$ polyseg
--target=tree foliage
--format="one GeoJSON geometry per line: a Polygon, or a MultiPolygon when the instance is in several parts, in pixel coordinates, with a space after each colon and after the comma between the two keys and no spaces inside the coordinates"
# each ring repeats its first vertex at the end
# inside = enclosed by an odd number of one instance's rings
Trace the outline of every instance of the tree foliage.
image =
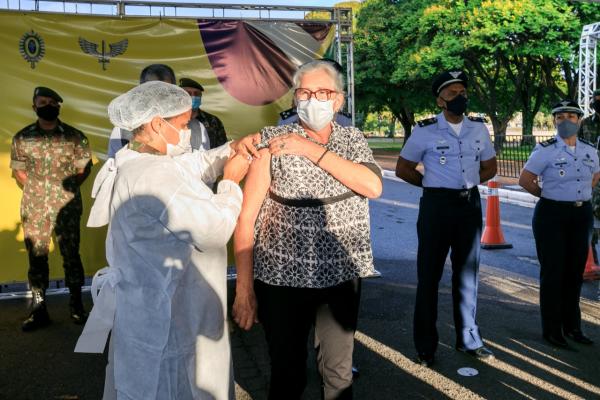
{"type": "Polygon", "coordinates": [[[393,78],[398,66],[398,59],[402,52],[403,47],[407,46],[415,37],[415,29],[418,22],[417,17],[422,9],[421,1],[405,1],[401,7],[394,6],[385,1],[370,1],[363,5],[357,16],[357,29],[355,33],[355,94],[358,107],[370,112],[377,112],[388,109],[401,123],[408,137],[414,124],[415,112],[431,107],[430,98],[414,94],[423,91],[428,94],[428,83],[426,79],[414,79],[406,80],[393,78]],[[411,21],[405,18],[412,17],[411,21]]]}
{"type": "Polygon", "coordinates": [[[367,0],[358,15],[358,28],[356,43],[357,93],[379,92],[377,107],[393,107],[393,92],[400,91],[403,95],[402,105],[418,112],[428,110],[427,102],[433,103],[431,96],[423,90],[423,82],[428,82],[442,70],[460,68],[465,69],[471,79],[471,110],[486,113],[492,121],[495,133],[504,134],[508,122],[515,112],[523,112],[524,134],[531,134],[534,118],[541,107],[563,97],[575,97],[577,81],[577,51],[582,25],[600,20],[600,5],[574,3],[563,0],[407,0],[399,3],[386,0],[367,0]],[[389,82],[388,87],[371,88],[389,82]],[[376,53],[375,49],[380,50],[379,57],[373,57],[376,53]],[[376,13],[381,19],[372,18],[376,13]]]}

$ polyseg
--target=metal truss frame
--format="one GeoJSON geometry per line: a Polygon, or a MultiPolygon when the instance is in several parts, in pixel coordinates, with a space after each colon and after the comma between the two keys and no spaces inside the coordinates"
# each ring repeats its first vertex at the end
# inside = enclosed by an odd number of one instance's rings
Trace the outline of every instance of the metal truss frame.
{"type": "Polygon", "coordinates": [[[33,8],[27,8],[24,1],[18,0],[17,6],[11,6],[11,0],[6,0],[5,5],[0,5],[0,9],[24,12],[42,12],[40,5],[45,4],[62,5],[62,13],[67,14],[130,17],[186,18],[252,20],[296,22],[305,19],[309,13],[319,13],[322,18],[309,20],[315,23],[330,23],[335,25],[334,52],[336,60],[346,68],[346,109],[355,122],[354,79],[354,51],[352,29],[352,9],[344,8],[285,5],[220,4],[170,2],[135,0],[89,0],[85,1],[71,0],[32,0],[33,8]],[[258,17],[238,17],[226,16],[226,11],[247,12],[257,13],[258,17]],[[277,18],[278,12],[297,12],[302,18],[277,18]],[[103,8],[110,7],[112,13],[100,12],[94,12],[94,6],[103,8]],[[67,5],[74,9],[74,11],[67,11],[67,5]],[[152,13],[159,9],[159,16],[152,13]],[[187,11],[186,15],[181,15],[182,10],[187,11]]]}
{"type": "Polygon", "coordinates": [[[595,112],[591,109],[590,104],[593,99],[593,93],[596,88],[597,74],[597,42],[600,37],[600,22],[592,24],[586,25],[583,28],[580,40],[579,57],[579,79],[578,102],[584,112],[585,117],[595,112]]]}

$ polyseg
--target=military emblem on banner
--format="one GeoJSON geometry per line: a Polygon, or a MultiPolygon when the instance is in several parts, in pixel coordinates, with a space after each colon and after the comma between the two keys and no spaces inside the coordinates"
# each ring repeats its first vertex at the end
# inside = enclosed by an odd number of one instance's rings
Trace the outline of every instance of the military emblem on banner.
{"type": "Polygon", "coordinates": [[[102,64],[102,69],[106,71],[106,64],[110,63],[110,59],[116,57],[125,53],[128,46],[128,38],[115,43],[108,44],[108,50],[104,40],[99,44],[91,42],[79,36],[79,46],[83,52],[97,58],[98,62],[102,64]]]}
{"type": "Polygon", "coordinates": [[[32,30],[30,32],[26,32],[21,38],[19,42],[19,50],[23,58],[30,63],[31,68],[34,69],[37,63],[44,57],[45,53],[45,46],[44,41],[40,35],[32,30]]]}

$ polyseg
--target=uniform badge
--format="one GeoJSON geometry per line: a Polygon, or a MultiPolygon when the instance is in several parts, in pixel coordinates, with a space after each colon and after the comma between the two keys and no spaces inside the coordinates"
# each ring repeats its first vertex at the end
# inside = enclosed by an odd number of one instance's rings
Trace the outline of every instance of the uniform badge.
{"type": "Polygon", "coordinates": [[[440,156],[439,158],[439,162],[441,165],[445,165],[447,161],[447,160],[446,156],[440,156]]]}
{"type": "Polygon", "coordinates": [[[564,177],[566,173],[564,169],[560,169],[559,172],[559,176],[564,177]]]}
{"type": "Polygon", "coordinates": [[[106,43],[103,39],[99,50],[99,44],[91,42],[79,36],[79,46],[83,52],[98,58],[98,62],[102,64],[102,69],[106,71],[106,64],[110,62],[110,58],[116,57],[125,53],[128,46],[128,38],[115,43],[108,44],[108,51],[106,48],[106,43]]]}
{"type": "Polygon", "coordinates": [[[32,30],[30,32],[26,32],[21,38],[19,42],[19,50],[22,56],[26,61],[30,63],[31,68],[34,69],[37,63],[44,57],[45,53],[45,46],[44,41],[40,35],[32,30]]]}

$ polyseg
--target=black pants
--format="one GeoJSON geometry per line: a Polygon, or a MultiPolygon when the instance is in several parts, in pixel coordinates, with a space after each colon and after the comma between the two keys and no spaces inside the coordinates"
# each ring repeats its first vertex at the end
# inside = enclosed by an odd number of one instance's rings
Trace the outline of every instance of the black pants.
{"type": "Polygon", "coordinates": [[[538,257],[540,264],[540,304],[543,334],[559,334],[581,328],[581,314],[579,306],[579,301],[585,266],[592,232],[593,222],[591,204],[587,201],[577,208],[574,203],[558,202],[542,198],[537,204],[534,213],[532,223],[538,257]]]}
{"type": "MultiPolygon", "coordinates": [[[[320,352],[339,351],[340,347],[335,343],[336,339],[352,343],[357,324],[361,285],[361,280],[359,278],[331,287],[321,289],[288,287],[271,285],[255,280],[255,289],[258,305],[258,317],[264,328],[271,361],[271,379],[269,393],[269,400],[293,400],[300,399],[306,385],[306,364],[308,339],[311,327],[315,324],[319,312],[325,305],[334,323],[339,327],[338,332],[343,332],[339,338],[319,334],[320,352]]],[[[349,386],[342,388],[336,398],[341,399],[352,399],[351,375],[352,349],[351,345],[343,348],[351,354],[326,355],[329,360],[341,360],[345,367],[344,374],[350,378],[349,386]]],[[[336,366],[324,366],[330,374],[336,375],[341,371],[335,371],[336,366]]],[[[335,381],[335,375],[331,381],[335,381]]]]}
{"type": "Polygon", "coordinates": [[[436,325],[438,298],[438,288],[448,253],[451,249],[453,314],[456,334],[456,345],[470,349],[474,349],[483,345],[476,320],[480,242],[482,224],[481,205],[479,193],[476,187],[467,192],[424,189],[420,204],[417,224],[418,244],[417,264],[418,280],[414,318],[414,342],[418,354],[433,355],[437,349],[438,333],[436,325]]]}

